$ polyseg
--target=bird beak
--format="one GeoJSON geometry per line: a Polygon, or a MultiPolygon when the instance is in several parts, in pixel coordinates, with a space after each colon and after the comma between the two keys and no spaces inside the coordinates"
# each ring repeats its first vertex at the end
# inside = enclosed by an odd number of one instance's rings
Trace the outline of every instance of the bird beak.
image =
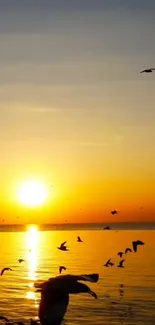
{"type": "Polygon", "coordinates": [[[97,297],[96,293],[90,290],[89,293],[89,294],[95,298],[96,300],[97,298],[97,297]]]}

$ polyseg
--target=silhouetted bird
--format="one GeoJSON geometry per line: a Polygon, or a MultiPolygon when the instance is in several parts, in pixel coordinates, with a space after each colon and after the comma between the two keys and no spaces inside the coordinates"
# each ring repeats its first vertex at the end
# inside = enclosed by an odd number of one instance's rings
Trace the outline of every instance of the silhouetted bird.
{"type": "Polygon", "coordinates": [[[6,323],[10,323],[9,319],[3,316],[0,316],[0,320],[4,320],[6,323]]]}
{"type": "Polygon", "coordinates": [[[91,290],[88,286],[78,281],[84,281],[97,282],[99,278],[99,274],[89,274],[87,275],[82,275],[78,276],[70,275],[59,276],[54,278],[52,278],[42,284],[36,285],[35,283],[35,287],[40,289],[41,295],[41,299],[39,309],[39,318],[42,325],[60,325],[67,310],[69,302],[69,294],[87,293],[91,295],[97,300],[97,294],[91,290]]]}
{"type": "Polygon", "coordinates": [[[125,250],[125,254],[129,252],[133,252],[132,251],[130,248],[126,248],[125,250]]]}
{"type": "Polygon", "coordinates": [[[145,69],[140,72],[141,73],[152,73],[155,69],[155,68],[148,68],[150,69],[145,69]]]}
{"type": "Polygon", "coordinates": [[[124,264],[125,259],[124,259],[122,260],[121,260],[117,266],[117,267],[122,268],[124,268],[123,262],[124,264]]]}
{"type": "Polygon", "coordinates": [[[124,290],[120,289],[120,294],[125,292],[124,291],[124,290]]]}
{"type": "Polygon", "coordinates": [[[104,227],[104,230],[108,230],[112,229],[108,226],[104,227]]]}
{"type": "Polygon", "coordinates": [[[123,288],[124,286],[124,284],[120,284],[120,288],[123,288]]]}
{"type": "Polygon", "coordinates": [[[20,263],[25,262],[25,260],[23,259],[18,259],[19,264],[20,263]]]}
{"type": "Polygon", "coordinates": [[[67,241],[63,242],[60,246],[59,248],[58,246],[58,249],[64,251],[68,251],[67,247],[64,245],[68,242],[67,241]]]}
{"type": "Polygon", "coordinates": [[[3,268],[1,272],[1,276],[2,276],[4,272],[8,270],[12,271],[12,269],[8,267],[4,268],[3,268]]]}
{"type": "Polygon", "coordinates": [[[112,215],[118,214],[117,210],[114,210],[112,211],[111,212],[112,215]]]}
{"type": "Polygon", "coordinates": [[[120,256],[121,259],[124,253],[122,252],[118,252],[118,254],[116,255],[120,256]]]}
{"type": "Polygon", "coordinates": [[[139,240],[135,241],[132,242],[134,252],[137,252],[137,247],[140,245],[144,245],[144,242],[143,242],[139,240]]]}
{"type": "Polygon", "coordinates": [[[61,275],[62,270],[66,270],[66,267],[62,266],[60,266],[59,268],[59,272],[61,275]]]}
{"type": "Polygon", "coordinates": [[[80,237],[79,235],[77,238],[78,243],[79,242],[83,242],[80,237]]]}
{"type": "Polygon", "coordinates": [[[111,259],[110,259],[103,265],[106,267],[113,266],[115,264],[111,262],[111,259]]]}

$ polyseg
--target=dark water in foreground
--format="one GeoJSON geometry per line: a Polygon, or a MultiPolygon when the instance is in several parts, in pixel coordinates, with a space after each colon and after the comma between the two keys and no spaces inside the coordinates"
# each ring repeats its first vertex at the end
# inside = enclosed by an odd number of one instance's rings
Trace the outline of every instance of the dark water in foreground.
{"type": "Polygon", "coordinates": [[[14,320],[27,321],[31,318],[37,316],[39,300],[39,294],[34,292],[33,285],[34,281],[38,279],[47,279],[52,276],[58,275],[58,266],[65,265],[68,271],[63,273],[77,274],[98,272],[101,278],[97,284],[90,284],[90,287],[98,294],[98,300],[95,300],[91,297],[85,294],[71,297],[70,305],[65,318],[65,325],[78,324],[100,325],[107,324],[155,324],[155,318],[155,230],[123,230],[119,231],[113,230],[109,231],[95,230],[77,230],[39,231],[34,226],[23,232],[7,232],[4,231],[0,232],[0,270],[4,267],[11,267],[13,271],[7,271],[0,279],[0,314],[14,320]],[[119,262],[118,251],[122,251],[126,247],[131,247],[131,242],[138,239],[143,240],[146,244],[138,249],[140,250],[136,253],[129,253],[125,255],[125,260],[124,269],[120,269],[115,266],[111,268],[106,268],[102,266],[110,256],[115,263],[119,262]],[[69,252],[61,252],[57,248],[61,242],[67,240],[69,248],[69,252]],[[84,243],[77,243],[76,238],[78,234],[82,237],[84,243]],[[18,258],[23,258],[27,262],[20,264],[18,263],[18,258]],[[124,285],[123,289],[124,293],[120,293],[120,284],[124,285]]]}

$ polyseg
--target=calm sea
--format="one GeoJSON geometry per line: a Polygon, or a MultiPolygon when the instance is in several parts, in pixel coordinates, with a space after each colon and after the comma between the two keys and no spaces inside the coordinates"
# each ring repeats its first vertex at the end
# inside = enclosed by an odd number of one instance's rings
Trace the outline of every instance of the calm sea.
{"type": "Polygon", "coordinates": [[[30,226],[24,231],[10,231],[5,228],[0,233],[0,270],[4,267],[11,267],[13,272],[7,271],[0,278],[0,314],[14,321],[21,321],[28,322],[30,318],[37,317],[40,295],[33,290],[33,282],[39,279],[45,280],[50,277],[58,275],[58,269],[60,265],[66,266],[67,270],[62,273],[77,274],[98,272],[101,276],[97,284],[90,283],[90,287],[98,294],[98,300],[94,300],[91,296],[84,294],[71,296],[69,308],[66,314],[64,323],[67,325],[86,324],[93,325],[116,324],[120,323],[125,324],[145,324],[147,325],[155,323],[155,230],[145,230],[149,227],[143,227],[146,229],[126,230],[115,230],[103,231],[101,226],[90,230],[87,226],[83,230],[79,228],[67,230],[67,225],[64,230],[41,230],[34,226],[30,226]],[[118,251],[123,251],[127,247],[132,247],[131,242],[138,239],[144,241],[145,245],[138,248],[138,253],[129,253],[125,255],[124,269],[117,268],[116,266],[107,268],[102,266],[110,257],[115,264],[121,259],[117,255],[118,251]],[[66,252],[60,251],[56,248],[66,239],[70,251],[66,252]],[[25,263],[19,264],[17,260],[20,258],[26,259],[25,263]],[[78,234],[83,239],[83,243],[78,243],[77,239],[78,234]],[[122,285],[121,291],[119,286],[122,285]]]}

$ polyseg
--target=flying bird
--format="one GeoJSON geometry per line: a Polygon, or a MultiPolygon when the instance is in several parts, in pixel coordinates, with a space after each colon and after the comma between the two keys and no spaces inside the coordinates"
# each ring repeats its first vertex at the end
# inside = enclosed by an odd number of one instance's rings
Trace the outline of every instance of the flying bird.
{"type": "Polygon", "coordinates": [[[20,263],[25,262],[25,260],[23,259],[18,259],[19,264],[20,263]]]}
{"type": "Polygon", "coordinates": [[[0,316],[0,320],[4,320],[6,323],[10,323],[9,319],[3,316],[0,316]]]}
{"type": "Polygon", "coordinates": [[[124,286],[124,284],[120,284],[120,288],[123,288],[124,286]]]}
{"type": "Polygon", "coordinates": [[[140,240],[136,240],[138,241],[133,241],[132,243],[134,252],[137,252],[137,247],[140,245],[145,245],[143,244],[145,243],[140,240]]]}
{"type": "Polygon", "coordinates": [[[66,267],[62,266],[60,266],[59,268],[59,272],[61,275],[62,270],[66,270],[66,267]]]}
{"type": "Polygon", "coordinates": [[[118,214],[117,210],[114,210],[112,211],[111,212],[112,215],[118,214]]]}
{"type": "Polygon", "coordinates": [[[3,268],[1,272],[1,276],[2,276],[4,272],[8,270],[12,271],[12,269],[8,267],[4,268],[3,268]]]}
{"type": "Polygon", "coordinates": [[[129,252],[132,252],[131,248],[126,248],[125,250],[125,254],[129,252]]]}
{"type": "Polygon", "coordinates": [[[122,260],[121,260],[117,266],[117,267],[122,268],[124,268],[123,262],[124,264],[125,259],[124,259],[122,260]]]}
{"type": "Polygon", "coordinates": [[[104,230],[108,230],[112,229],[108,226],[104,227],[104,230]]]}
{"type": "Polygon", "coordinates": [[[124,294],[124,292],[121,288],[120,290],[120,294],[124,294]]]}
{"type": "Polygon", "coordinates": [[[83,242],[80,237],[79,235],[77,238],[78,243],[79,242],[83,242]]]}
{"type": "Polygon", "coordinates": [[[64,245],[68,242],[67,241],[63,242],[60,246],[59,248],[58,246],[58,249],[64,251],[68,251],[67,247],[64,245]]]}
{"type": "Polygon", "coordinates": [[[122,252],[118,252],[118,254],[116,255],[120,256],[121,259],[124,253],[122,252]]]}
{"type": "Polygon", "coordinates": [[[148,68],[150,69],[145,69],[140,72],[141,73],[152,73],[155,69],[155,68],[148,68]]]}
{"type": "Polygon", "coordinates": [[[103,265],[106,267],[113,266],[115,264],[111,262],[111,259],[110,259],[103,265]]]}
{"type": "Polygon", "coordinates": [[[78,281],[82,281],[97,282],[99,278],[99,274],[88,274],[84,275],[63,275],[52,278],[45,282],[39,285],[35,284],[35,286],[41,293],[41,299],[39,309],[39,318],[42,325],[49,325],[51,324],[56,325],[60,325],[63,319],[68,307],[70,294],[87,293],[97,299],[96,293],[91,290],[86,284],[80,282],[78,281]]]}

